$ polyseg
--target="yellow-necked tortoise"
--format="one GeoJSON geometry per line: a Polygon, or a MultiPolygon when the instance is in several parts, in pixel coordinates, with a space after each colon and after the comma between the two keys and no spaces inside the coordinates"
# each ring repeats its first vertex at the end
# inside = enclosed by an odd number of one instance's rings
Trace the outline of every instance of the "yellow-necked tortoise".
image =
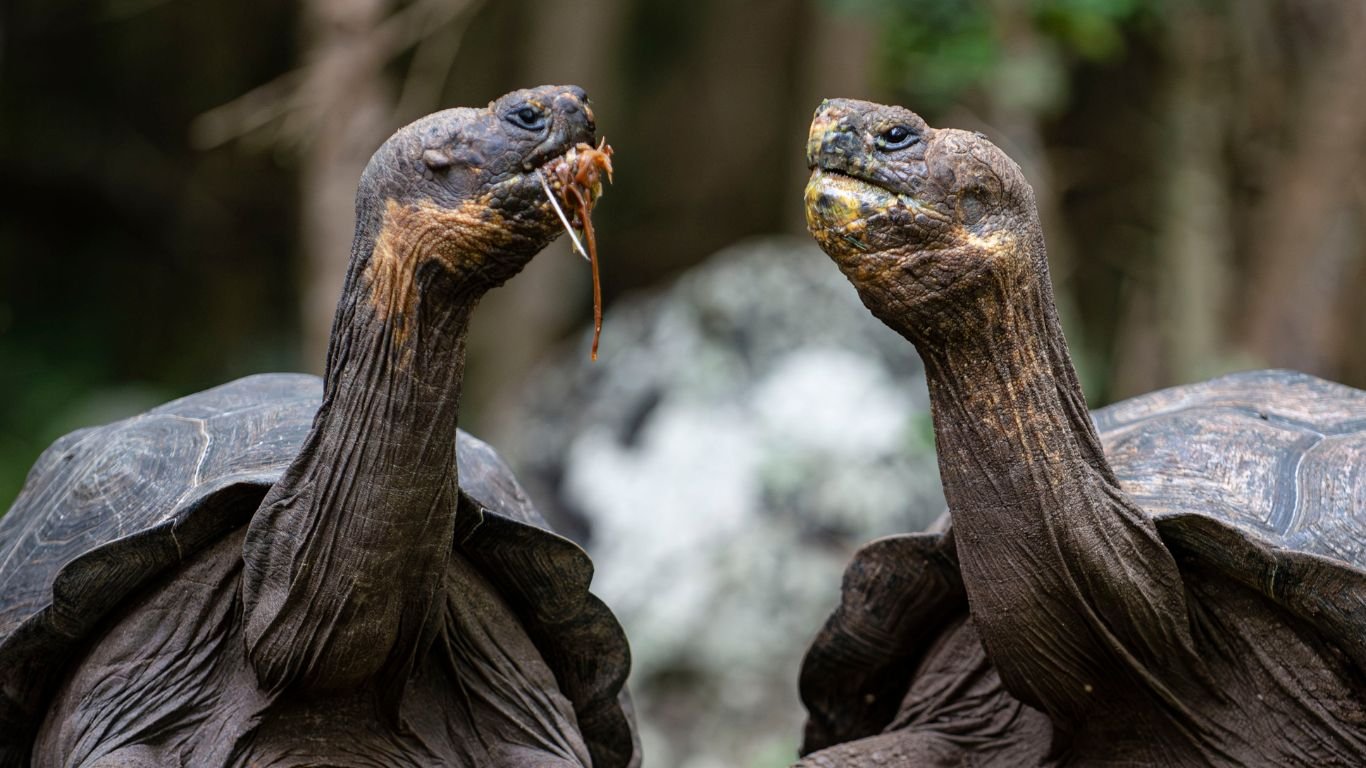
{"type": "Polygon", "coordinates": [[[593,117],[581,88],[549,86],[507,94],[484,109],[453,109],[428,116],[399,131],[376,152],[360,182],[353,256],[334,324],[325,377],[257,375],[164,405],[143,415],[64,436],[41,456],[0,528],[0,766],[320,765],[629,766],[640,760],[623,687],[630,661],[624,635],[609,610],[588,591],[593,567],[583,550],[549,530],[493,450],[456,429],[467,323],[480,296],[511,277],[561,228],[541,171],[593,139],[593,117]]]}
{"type": "Polygon", "coordinates": [[[883,539],[863,548],[846,572],[841,604],[808,650],[800,688],[808,710],[803,766],[1250,765],[1357,766],[1366,760],[1366,393],[1293,372],[1250,372],[1134,398],[1089,416],[1056,315],[1034,195],[1019,168],[979,133],[933,129],[904,108],[833,99],[818,108],[807,145],[812,175],[806,194],[809,229],[878,317],[913,343],[926,365],[941,473],[950,513],[938,531],[883,539]]]}

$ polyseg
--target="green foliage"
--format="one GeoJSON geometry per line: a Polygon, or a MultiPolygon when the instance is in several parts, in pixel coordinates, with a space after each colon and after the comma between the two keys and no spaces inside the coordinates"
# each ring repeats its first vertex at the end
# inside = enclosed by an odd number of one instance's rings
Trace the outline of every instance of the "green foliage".
{"type": "Polygon", "coordinates": [[[1065,73],[1069,60],[1109,61],[1125,52],[1125,26],[1151,16],[1163,0],[898,0],[826,0],[831,7],[842,12],[875,17],[882,32],[878,55],[878,72],[888,90],[926,110],[934,111],[982,90],[990,90],[999,99],[1042,112],[1058,110],[1066,103],[1065,73]]]}
{"type": "Polygon", "coordinates": [[[1034,4],[1034,17],[1039,30],[1063,48],[1085,59],[1096,61],[1110,60],[1124,51],[1123,25],[1156,6],[1156,0],[1037,0],[1034,4]]]}
{"type": "Polygon", "coordinates": [[[999,64],[1000,50],[994,39],[991,16],[984,3],[952,0],[827,0],[833,7],[846,12],[877,17],[882,34],[877,59],[879,74],[893,90],[914,96],[917,101],[933,108],[953,100],[962,93],[986,80],[999,64]]]}

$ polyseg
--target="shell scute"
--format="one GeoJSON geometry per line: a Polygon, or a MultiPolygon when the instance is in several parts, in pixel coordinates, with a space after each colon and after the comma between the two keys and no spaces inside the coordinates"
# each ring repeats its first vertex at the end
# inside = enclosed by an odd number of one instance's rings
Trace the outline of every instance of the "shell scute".
{"type": "MultiPolygon", "coordinates": [[[[1156,520],[1159,533],[1186,575],[1209,573],[1238,582],[1297,616],[1340,649],[1358,669],[1366,671],[1366,392],[1296,372],[1271,370],[1233,374],[1202,383],[1157,391],[1092,412],[1109,462],[1125,491],[1156,520]]],[[[878,734],[888,723],[886,712],[862,700],[865,692],[886,684],[888,672],[948,626],[945,618],[967,612],[966,598],[961,592],[941,591],[930,621],[879,633],[872,642],[865,628],[922,602],[933,583],[950,583],[957,575],[957,562],[910,549],[888,561],[884,546],[875,541],[856,554],[847,571],[840,605],[813,642],[802,668],[802,695],[810,713],[804,750],[878,734]],[[869,569],[893,571],[913,583],[876,606],[867,603],[858,584],[869,569]]],[[[934,551],[950,551],[951,521],[944,545],[934,551]]]]}
{"type": "MultiPolygon", "coordinates": [[[[322,394],[321,379],[308,375],[267,374],[248,377],[159,406],[142,415],[61,437],[38,459],[8,514],[0,520],[0,765],[23,762],[44,701],[72,648],[125,598],[158,575],[248,521],[266,492],[294,460],[312,425],[322,394]]],[[[551,532],[497,453],[480,441],[460,431],[457,435],[461,507],[470,511],[458,542],[505,593],[573,704],[596,765],[637,766],[640,757],[624,682],[630,663],[625,636],[609,609],[588,592],[592,563],[579,546],[551,532]]]]}

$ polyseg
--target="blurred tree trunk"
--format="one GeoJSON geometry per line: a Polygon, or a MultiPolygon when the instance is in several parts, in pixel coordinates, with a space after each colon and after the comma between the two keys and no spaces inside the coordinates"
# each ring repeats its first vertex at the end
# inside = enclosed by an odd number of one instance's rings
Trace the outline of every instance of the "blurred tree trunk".
{"type": "Polygon", "coordinates": [[[688,189],[700,211],[710,211],[702,221],[715,217],[731,220],[738,229],[765,233],[779,231],[789,219],[784,215],[789,205],[799,205],[805,181],[793,178],[792,168],[804,166],[805,135],[811,112],[800,122],[764,130],[753,128],[785,119],[794,112],[794,104],[805,97],[804,84],[794,74],[801,71],[814,12],[808,3],[785,0],[754,0],[748,3],[712,3],[692,58],[701,88],[697,98],[674,101],[672,125],[686,125],[703,115],[708,126],[723,124],[743,128],[725,131],[725,141],[707,141],[711,161],[702,165],[686,152],[677,157],[678,178],[689,178],[688,189]]]}
{"type": "Polygon", "coordinates": [[[1077,318],[1074,285],[1076,247],[1062,208],[1064,184],[1049,155],[1044,134],[1044,122],[1061,106],[1065,73],[1053,47],[1042,40],[1030,6],[1011,0],[992,0],[992,17],[1002,59],[1012,64],[999,68],[986,90],[986,122],[995,133],[993,138],[1019,164],[1033,187],[1041,225],[1046,235],[1051,277],[1061,320],[1065,325],[1083,385],[1091,385],[1090,362],[1095,359],[1086,329],[1077,318]]]}
{"type": "Polygon", "coordinates": [[[303,114],[321,117],[313,121],[311,136],[303,151],[300,173],[302,240],[304,254],[302,322],[305,365],[315,371],[322,370],[334,308],[343,283],[354,232],[354,206],[356,183],[371,154],[391,128],[393,96],[373,33],[388,12],[389,0],[305,0],[301,21],[306,50],[304,57],[306,77],[299,94],[309,102],[303,114]]]}
{"type": "Polygon", "coordinates": [[[1288,123],[1288,149],[1265,177],[1264,196],[1250,222],[1251,274],[1241,325],[1245,349],[1260,362],[1331,376],[1340,375],[1335,354],[1343,344],[1342,302],[1355,299],[1357,292],[1344,290],[1361,258],[1360,245],[1341,235],[1355,205],[1347,191],[1362,172],[1362,145],[1366,138],[1366,90],[1360,81],[1366,70],[1366,3],[1350,1],[1306,4],[1298,10],[1314,16],[1314,31],[1324,38],[1311,47],[1317,52],[1301,74],[1297,98],[1282,107],[1292,117],[1288,123]]]}
{"type": "Polygon", "coordinates": [[[1223,16],[1208,6],[1194,4],[1172,9],[1163,20],[1159,48],[1166,65],[1160,77],[1156,141],[1152,143],[1147,167],[1159,177],[1153,195],[1156,213],[1147,223],[1155,229],[1149,242],[1152,254],[1130,254],[1129,261],[1140,272],[1125,279],[1121,317],[1115,332],[1109,390],[1110,399],[1120,399],[1178,383],[1191,382],[1219,372],[1225,365],[1227,301],[1232,275],[1230,169],[1224,159],[1226,133],[1232,101],[1228,95],[1227,42],[1223,16]],[[1141,269],[1150,257],[1152,269],[1141,269]]]}
{"type": "Polygon", "coordinates": [[[1195,3],[1174,11],[1166,26],[1166,54],[1172,61],[1167,83],[1166,126],[1162,162],[1153,165],[1165,171],[1165,189],[1156,241],[1160,273],[1157,302],[1163,352],[1161,380],[1130,383],[1129,391],[1147,391],[1165,385],[1195,381],[1221,372],[1223,352],[1228,346],[1225,336],[1232,252],[1229,186],[1230,174],[1224,159],[1227,116],[1231,105],[1227,95],[1226,42],[1220,16],[1195,3]]]}
{"type": "Polygon", "coordinates": [[[1056,109],[1062,96],[1060,89],[1062,75],[1049,47],[1040,40],[1030,6],[1010,0],[993,0],[993,21],[1002,59],[1012,64],[998,69],[995,78],[988,85],[986,123],[1001,135],[994,137],[1021,167],[1034,190],[1042,226],[1048,237],[1048,252],[1053,281],[1064,286],[1069,282],[1073,269],[1073,246],[1059,204],[1061,190],[1049,161],[1042,132],[1042,124],[1046,116],[1056,109]]]}
{"type": "MultiPolygon", "coordinates": [[[[1366,302],[1349,298],[1341,302],[1341,322],[1344,329],[1341,338],[1342,381],[1355,383],[1359,387],[1366,381],[1366,345],[1361,341],[1366,335],[1366,302]]],[[[1366,252],[1366,147],[1364,147],[1358,161],[1359,171],[1355,179],[1352,192],[1355,202],[1351,219],[1353,225],[1354,247],[1358,253],[1366,252]]],[[[1358,258],[1354,272],[1344,283],[1342,290],[1350,295],[1360,296],[1362,289],[1366,284],[1366,258],[1358,258]]]]}

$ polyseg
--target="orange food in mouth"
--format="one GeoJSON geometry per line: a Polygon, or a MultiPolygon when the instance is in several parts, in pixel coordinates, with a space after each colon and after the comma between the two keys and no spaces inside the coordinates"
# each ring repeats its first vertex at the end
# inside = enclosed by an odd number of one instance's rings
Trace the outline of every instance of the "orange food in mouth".
{"type": "Polygon", "coordinates": [[[547,170],[552,179],[559,182],[559,198],[572,213],[572,219],[565,220],[548,185],[545,190],[568,227],[582,230],[585,237],[592,274],[594,310],[594,333],[590,359],[596,360],[602,325],[602,303],[595,235],[591,219],[592,208],[602,193],[603,178],[611,182],[613,172],[611,158],[613,151],[603,138],[596,147],[585,143],[578,144],[561,157],[549,164],[547,170]]]}

